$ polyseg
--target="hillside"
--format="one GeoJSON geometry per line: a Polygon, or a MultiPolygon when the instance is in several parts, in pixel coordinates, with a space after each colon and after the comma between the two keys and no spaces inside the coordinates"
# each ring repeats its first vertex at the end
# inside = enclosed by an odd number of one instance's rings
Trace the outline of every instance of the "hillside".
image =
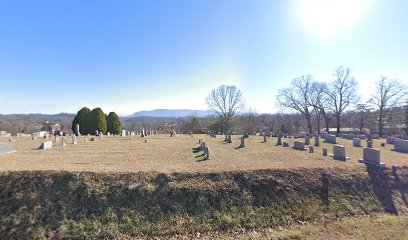
{"type": "Polygon", "coordinates": [[[401,167],[395,172],[379,172],[373,169],[363,172],[353,169],[327,169],[267,170],[209,173],[183,173],[161,174],[152,172],[148,173],[99,173],[83,172],[79,173],[59,172],[0,172],[0,218],[0,239],[123,239],[160,236],[161,237],[205,233],[219,233],[251,230],[274,229],[308,223],[330,221],[352,216],[362,216],[385,213],[402,215],[407,214],[408,167],[401,167]]]}

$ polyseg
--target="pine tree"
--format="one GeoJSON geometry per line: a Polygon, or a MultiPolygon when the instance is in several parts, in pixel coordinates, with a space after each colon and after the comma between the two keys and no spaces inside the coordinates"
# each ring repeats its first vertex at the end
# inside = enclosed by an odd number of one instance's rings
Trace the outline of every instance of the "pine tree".
{"type": "Polygon", "coordinates": [[[106,117],[107,127],[107,131],[111,133],[112,134],[120,134],[120,133],[122,129],[121,122],[119,116],[114,112],[110,112],[108,116],[106,117]]]}
{"type": "Polygon", "coordinates": [[[84,107],[79,111],[78,111],[72,122],[72,130],[75,134],[76,132],[76,124],[79,124],[80,128],[80,133],[83,134],[88,134],[89,130],[88,121],[88,115],[91,111],[89,108],[85,107],[84,107]]]}
{"type": "Polygon", "coordinates": [[[99,132],[103,132],[101,133],[106,134],[107,130],[107,124],[105,116],[105,114],[102,110],[101,108],[96,108],[92,110],[88,115],[89,130],[88,133],[90,134],[94,134],[96,130],[99,132]]]}

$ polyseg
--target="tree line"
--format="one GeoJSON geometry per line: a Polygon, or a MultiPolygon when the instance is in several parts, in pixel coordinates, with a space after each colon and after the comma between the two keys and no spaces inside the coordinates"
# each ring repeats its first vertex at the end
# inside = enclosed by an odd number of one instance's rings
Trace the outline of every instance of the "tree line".
{"type": "Polygon", "coordinates": [[[331,119],[335,118],[337,133],[340,133],[342,118],[346,111],[353,111],[361,113],[361,130],[364,125],[364,114],[374,110],[375,116],[375,120],[377,124],[379,135],[383,137],[383,129],[388,124],[393,109],[400,107],[407,101],[407,87],[399,81],[385,77],[381,77],[375,84],[375,90],[371,95],[369,100],[365,102],[361,102],[357,92],[358,86],[356,80],[352,77],[350,68],[346,68],[341,66],[336,69],[333,75],[333,80],[329,83],[313,81],[313,75],[304,75],[294,79],[291,83],[289,87],[279,90],[276,99],[279,107],[283,110],[290,109],[302,115],[307,122],[307,128],[308,132],[320,132],[320,120],[323,119],[327,133],[331,119]],[[311,125],[313,116],[318,124],[317,131],[311,125]]]}
{"type": "Polygon", "coordinates": [[[119,116],[115,112],[111,112],[107,115],[103,112],[101,108],[96,108],[91,111],[88,107],[84,107],[78,111],[72,122],[72,131],[76,134],[76,125],[79,124],[80,128],[80,134],[84,135],[89,134],[95,134],[96,131],[106,134],[108,132],[111,134],[120,134],[122,129],[122,125],[119,116]]]}

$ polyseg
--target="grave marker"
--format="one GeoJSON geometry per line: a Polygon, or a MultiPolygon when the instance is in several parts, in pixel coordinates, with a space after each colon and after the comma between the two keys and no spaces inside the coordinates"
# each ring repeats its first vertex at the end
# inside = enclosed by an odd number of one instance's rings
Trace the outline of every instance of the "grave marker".
{"type": "Polygon", "coordinates": [[[325,148],[322,149],[322,154],[323,156],[327,156],[328,154],[328,150],[325,148]]]}
{"type": "Polygon", "coordinates": [[[353,146],[356,147],[361,147],[361,139],[359,138],[354,138],[353,141],[353,146]]]}
{"type": "Polygon", "coordinates": [[[293,149],[303,151],[307,149],[304,147],[304,143],[300,141],[296,141],[295,140],[293,149]]]}
{"type": "Polygon", "coordinates": [[[75,134],[72,134],[72,142],[73,144],[77,144],[77,138],[75,134]]]}
{"type": "Polygon", "coordinates": [[[305,138],[305,143],[303,144],[307,145],[310,145],[310,139],[309,135],[307,135],[303,138],[305,138]]]}
{"type": "Polygon", "coordinates": [[[319,141],[319,137],[320,136],[316,135],[314,137],[315,144],[314,145],[315,147],[319,147],[320,145],[319,141]]]}
{"type": "Polygon", "coordinates": [[[239,148],[244,148],[245,146],[245,138],[243,135],[241,138],[241,142],[239,148]]]}
{"type": "Polygon", "coordinates": [[[52,149],[52,141],[45,141],[47,142],[43,142],[39,147],[39,149],[47,150],[48,149],[52,149]]]}
{"type": "Polygon", "coordinates": [[[204,151],[204,154],[205,160],[210,160],[209,148],[207,146],[204,151]]]}
{"type": "Polygon", "coordinates": [[[333,148],[333,154],[329,155],[334,158],[333,159],[337,160],[341,160],[344,161],[350,159],[349,157],[346,157],[345,147],[340,145],[334,145],[333,148]]]}
{"type": "Polygon", "coordinates": [[[359,162],[362,163],[373,166],[383,168],[385,168],[385,164],[380,162],[380,150],[371,148],[364,148],[363,151],[363,159],[360,159],[359,162]]]}
{"type": "Polygon", "coordinates": [[[337,144],[336,137],[335,135],[326,134],[325,137],[325,142],[328,143],[333,144],[337,144]]]}

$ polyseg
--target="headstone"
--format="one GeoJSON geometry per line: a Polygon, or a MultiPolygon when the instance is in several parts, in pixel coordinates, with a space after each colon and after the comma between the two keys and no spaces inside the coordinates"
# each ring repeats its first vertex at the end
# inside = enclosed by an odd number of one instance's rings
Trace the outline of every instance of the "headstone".
{"type": "Polygon", "coordinates": [[[97,130],[95,130],[95,136],[98,136],[99,135],[99,131],[97,130]]]}
{"type": "Polygon", "coordinates": [[[201,150],[204,151],[205,151],[206,145],[205,141],[203,140],[202,139],[200,146],[201,150]]]}
{"type": "Polygon", "coordinates": [[[289,143],[287,142],[283,142],[283,147],[289,147],[289,143]]]}
{"type": "Polygon", "coordinates": [[[78,136],[80,136],[80,128],[79,124],[76,124],[76,128],[74,129],[76,129],[75,134],[78,136]]]}
{"type": "Polygon", "coordinates": [[[334,158],[332,159],[338,160],[342,160],[344,161],[350,159],[349,157],[346,157],[345,147],[340,145],[334,145],[333,148],[333,154],[329,155],[334,158]]]}
{"type": "Polygon", "coordinates": [[[101,141],[103,137],[103,133],[101,131],[99,134],[99,138],[101,141]]]}
{"type": "Polygon", "coordinates": [[[267,137],[265,133],[263,136],[263,140],[265,144],[267,141],[267,137]]]}
{"type": "Polygon", "coordinates": [[[123,137],[126,136],[126,130],[122,130],[121,133],[122,138],[123,137]]]}
{"type": "Polygon", "coordinates": [[[394,148],[391,150],[394,151],[405,153],[408,153],[408,140],[397,140],[396,142],[395,140],[394,148]]]}
{"type": "Polygon", "coordinates": [[[86,136],[85,135],[84,140],[85,143],[88,142],[88,137],[86,136]]]}
{"type": "Polygon", "coordinates": [[[4,142],[0,143],[0,155],[4,154],[8,154],[11,153],[16,152],[14,148],[14,145],[11,143],[4,142]]]}
{"type": "Polygon", "coordinates": [[[319,141],[319,137],[320,136],[316,135],[314,137],[315,144],[314,145],[315,147],[319,147],[320,145],[319,141]]]}
{"type": "Polygon", "coordinates": [[[72,134],[72,142],[73,144],[77,144],[77,138],[75,134],[72,134]]]}
{"type": "Polygon", "coordinates": [[[107,132],[107,136],[110,136],[110,132],[107,132]]]}
{"type": "Polygon", "coordinates": [[[309,146],[309,153],[314,153],[314,147],[313,146],[309,146]]]}
{"type": "Polygon", "coordinates": [[[206,146],[204,153],[205,160],[210,160],[209,148],[207,147],[206,146]]]}
{"type": "Polygon", "coordinates": [[[304,147],[304,143],[300,141],[296,141],[295,140],[293,149],[303,151],[307,149],[304,147]]]}
{"type": "Polygon", "coordinates": [[[245,138],[243,135],[241,138],[241,142],[239,148],[244,148],[245,146],[245,138]]]}
{"type": "Polygon", "coordinates": [[[47,142],[43,142],[39,147],[39,149],[47,150],[48,149],[52,149],[52,141],[45,141],[47,142]]]}
{"type": "Polygon", "coordinates": [[[66,141],[65,137],[63,137],[61,142],[61,146],[65,146],[66,145],[66,141]]]}
{"type": "Polygon", "coordinates": [[[310,139],[309,135],[305,135],[304,139],[305,137],[305,143],[303,144],[307,145],[310,145],[310,139]]]}
{"type": "Polygon", "coordinates": [[[328,150],[325,148],[322,149],[322,154],[323,156],[327,156],[328,154],[328,150]]]}
{"type": "Polygon", "coordinates": [[[328,143],[333,144],[337,144],[336,137],[335,135],[327,134],[325,136],[325,142],[328,143]]]}
{"type": "Polygon", "coordinates": [[[357,138],[354,138],[353,141],[353,146],[356,147],[361,147],[361,139],[357,138]]]}
{"type": "Polygon", "coordinates": [[[278,135],[278,140],[276,145],[282,145],[282,134],[279,130],[278,135]]]}
{"type": "Polygon", "coordinates": [[[367,148],[372,148],[373,146],[373,141],[367,141],[367,148]]]}
{"type": "Polygon", "coordinates": [[[231,134],[228,134],[227,137],[227,143],[232,143],[232,139],[231,134]]]}
{"type": "Polygon", "coordinates": [[[380,150],[372,148],[364,148],[363,151],[363,159],[360,159],[359,161],[360,163],[364,163],[368,165],[374,166],[382,168],[385,168],[385,164],[380,162],[380,150]]]}

